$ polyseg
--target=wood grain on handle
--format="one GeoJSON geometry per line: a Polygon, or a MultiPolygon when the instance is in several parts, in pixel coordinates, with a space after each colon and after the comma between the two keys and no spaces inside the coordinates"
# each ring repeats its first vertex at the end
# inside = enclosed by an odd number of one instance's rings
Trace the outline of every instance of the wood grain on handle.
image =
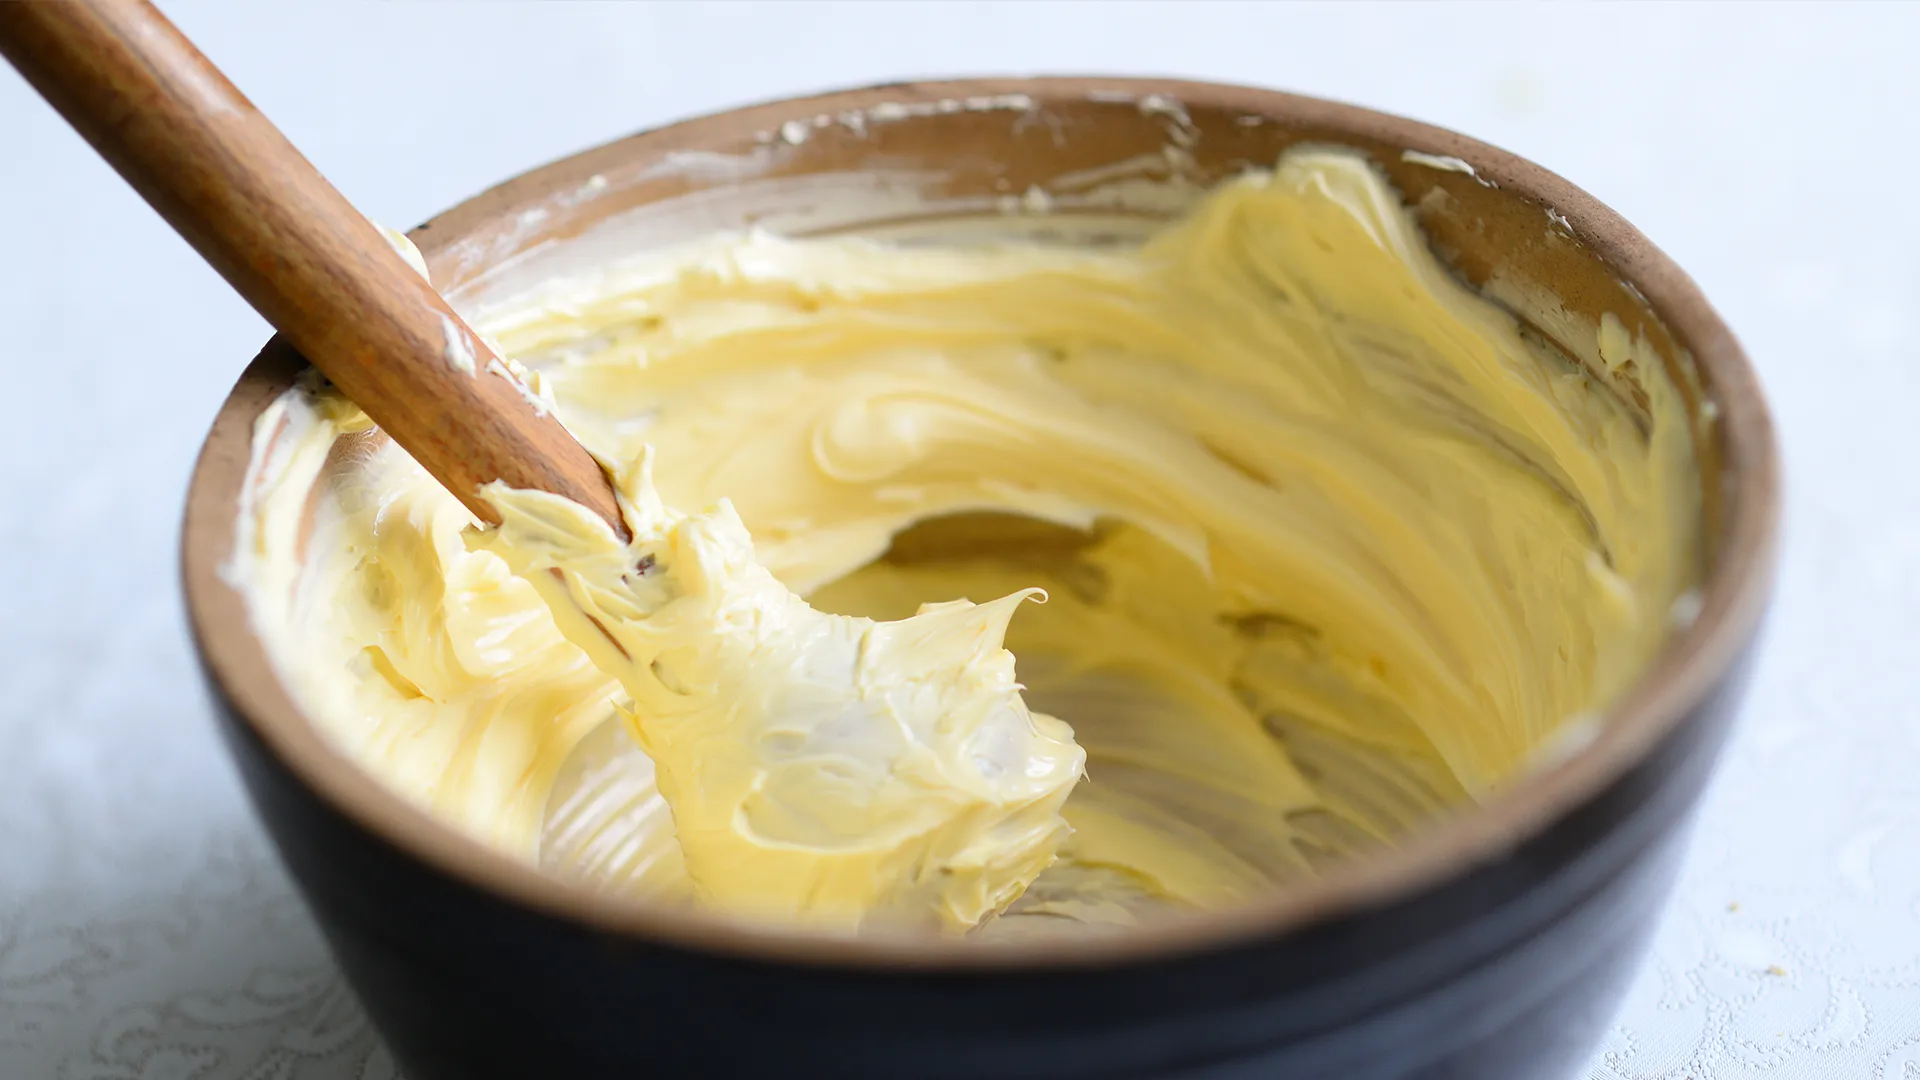
{"type": "Polygon", "coordinates": [[[386,240],[190,42],[146,0],[0,1],[0,52],[189,243],[272,325],[477,516],[494,524],[498,515],[476,490],[490,480],[560,494],[589,507],[626,535],[608,479],[599,465],[556,419],[535,409],[512,379],[489,369],[494,355],[386,240]],[[454,361],[472,356],[471,372],[454,361]]]}

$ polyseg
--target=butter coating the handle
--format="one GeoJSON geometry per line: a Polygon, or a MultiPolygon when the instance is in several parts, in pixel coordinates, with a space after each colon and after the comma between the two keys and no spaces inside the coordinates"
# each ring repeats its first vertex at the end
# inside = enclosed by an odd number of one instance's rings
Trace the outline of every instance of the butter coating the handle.
{"type": "Polygon", "coordinates": [[[497,524],[498,514],[478,490],[491,481],[558,494],[585,505],[626,536],[611,485],[597,461],[529,395],[491,349],[402,258],[389,243],[189,41],[146,0],[78,0],[62,2],[0,4],[0,53],[263,317],[482,520],[497,524]]]}

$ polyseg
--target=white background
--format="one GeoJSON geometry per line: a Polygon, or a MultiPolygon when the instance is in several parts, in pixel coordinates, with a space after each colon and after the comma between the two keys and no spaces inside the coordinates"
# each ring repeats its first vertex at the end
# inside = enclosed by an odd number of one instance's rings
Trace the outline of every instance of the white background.
{"type": "MultiPolygon", "coordinates": [[[[404,227],[528,166],[664,121],[769,97],[902,77],[978,73],[1156,73],[1272,85],[1365,104],[1459,129],[1541,161],[1613,205],[1690,270],[1751,349],[1772,396],[1786,453],[1789,500],[1781,587],[1752,701],[1703,813],[1684,881],[1637,987],[1585,1076],[1593,1080],[1920,1077],[1920,486],[1913,473],[1920,432],[1920,6],[1273,6],[1242,4],[868,4],[834,5],[166,4],[176,20],[346,193],[378,219],[404,227]]],[[[205,425],[267,328],[10,71],[0,74],[0,761],[0,1076],[195,1080],[388,1077],[392,1068],[340,986],[241,798],[199,688],[178,599],[175,537],[185,481],[205,425]]]]}

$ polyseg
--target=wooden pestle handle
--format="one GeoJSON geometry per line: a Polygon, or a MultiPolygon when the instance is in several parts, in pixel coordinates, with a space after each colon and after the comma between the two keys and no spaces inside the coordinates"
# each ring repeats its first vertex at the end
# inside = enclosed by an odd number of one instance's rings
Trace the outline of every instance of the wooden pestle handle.
{"type": "Polygon", "coordinates": [[[146,0],[0,0],[0,53],[271,325],[482,520],[498,524],[498,515],[477,489],[490,481],[559,494],[587,506],[627,537],[608,478],[600,466],[556,419],[538,410],[479,338],[383,237],[185,37],[146,0]]]}

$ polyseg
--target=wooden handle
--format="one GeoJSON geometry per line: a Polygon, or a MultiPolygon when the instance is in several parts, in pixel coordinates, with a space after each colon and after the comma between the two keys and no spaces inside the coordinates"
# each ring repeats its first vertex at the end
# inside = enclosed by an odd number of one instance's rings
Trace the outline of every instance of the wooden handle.
{"type": "Polygon", "coordinates": [[[562,495],[593,509],[626,538],[610,483],[599,465],[556,419],[537,410],[489,349],[378,232],[172,24],[145,0],[0,1],[0,52],[185,239],[276,329],[484,522],[499,520],[477,488],[493,480],[562,495]]]}

